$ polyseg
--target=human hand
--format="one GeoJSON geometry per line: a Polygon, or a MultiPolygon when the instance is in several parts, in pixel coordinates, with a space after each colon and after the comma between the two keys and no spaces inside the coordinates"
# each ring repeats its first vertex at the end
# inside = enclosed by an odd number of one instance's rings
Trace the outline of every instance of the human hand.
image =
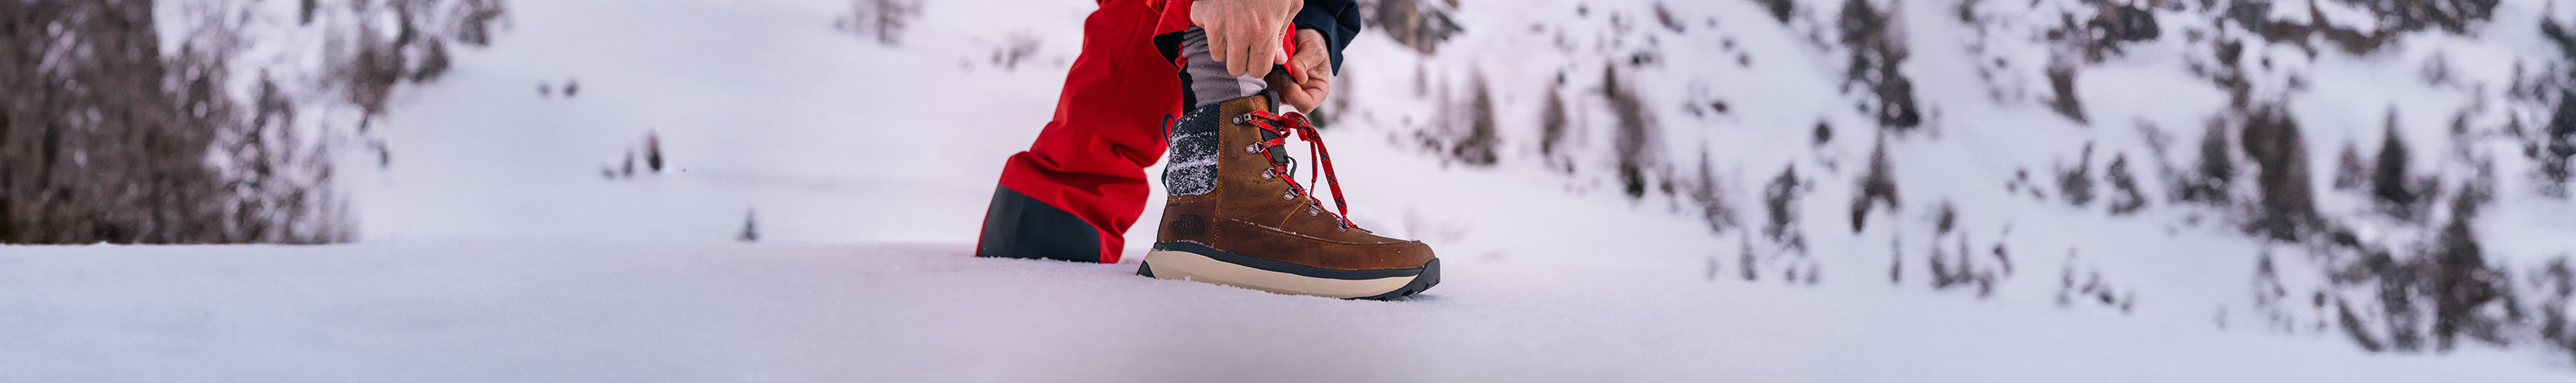
{"type": "Polygon", "coordinates": [[[1212,59],[1226,64],[1229,75],[1263,77],[1269,74],[1272,65],[1286,65],[1289,59],[1282,55],[1281,39],[1292,26],[1290,19],[1302,9],[1303,0],[1193,0],[1190,17],[1191,21],[1205,31],[1212,59]]]}
{"type": "Polygon", "coordinates": [[[1269,87],[1279,92],[1283,98],[1282,102],[1304,112],[1312,112],[1325,101],[1330,92],[1330,83],[1334,76],[1326,39],[1316,30],[1301,29],[1296,31],[1296,45],[1301,48],[1284,64],[1294,69],[1288,73],[1272,73],[1265,77],[1269,87]]]}

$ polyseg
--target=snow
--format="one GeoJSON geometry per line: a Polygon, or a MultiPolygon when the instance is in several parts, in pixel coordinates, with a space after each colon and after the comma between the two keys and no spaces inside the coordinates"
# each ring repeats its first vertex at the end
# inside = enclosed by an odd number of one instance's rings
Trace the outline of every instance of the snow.
{"type": "Polygon", "coordinates": [[[787,242],[920,240],[971,241],[981,214],[934,214],[930,212],[981,211],[1005,156],[1026,147],[1048,115],[1090,3],[1076,0],[1012,4],[1013,13],[990,17],[957,14],[973,4],[925,7],[903,45],[882,52],[870,39],[831,29],[847,5],[805,1],[744,2],[722,1],[527,1],[510,3],[510,26],[489,49],[457,49],[459,65],[449,78],[406,95],[388,120],[393,166],[381,169],[358,168],[348,177],[363,239],[483,238],[731,241],[748,211],[757,212],[762,239],[787,242]],[[604,180],[599,173],[639,147],[648,133],[658,136],[672,169],[623,181],[604,180]],[[1019,28],[1046,31],[1043,48],[1017,72],[988,67],[984,55],[1019,28]],[[578,96],[539,96],[536,86],[577,81],[583,90],[578,96]]]}
{"type": "MultiPolygon", "coordinates": [[[[2036,38],[2077,2],[1979,2],[1992,31],[1958,21],[1956,2],[1896,0],[1925,124],[1917,134],[1882,134],[1843,78],[1848,52],[1834,43],[1839,1],[1809,1],[1784,25],[1754,1],[1660,1],[1685,28],[1659,26],[1647,1],[1536,0],[1446,8],[1465,30],[1429,56],[1370,31],[1350,47],[1326,127],[1356,224],[1385,235],[1429,241],[1445,260],[1444,284],[1409,302],[1336,301],[1132,276],[1153,236],[1161,189],[1128,239],[1127,264],[1101,265],[968,257],[995,174],[1047,121],[1092,3],[1084,0],[928,0],[894,45],[833,27],[852,2],[771,0],[513,1],[490,47],[452,49],[457,65],[443,80],[399,90],[380,127],[390,160],[351,149],[338,169],[362,242],[324,247],[0,247],[0,371],[0,381],[1376,381],[2279,382],[2559,381],[2572,374],[2565,354],[2474,343],[2446,353],[2368,354],[2318,312],[2258,304],[2257,260],[2279,261],[2292,301],[2330,294],[2316,246],[2255,239],[2236,229],[2228,210],[2169,204],[2167,168],[2190,168],[2206,123],[2228,108],[2227,92],[2183,68],[2212,60],[2209,44],[2183,41],[2186,22],[2163,22],[2163,37],[2080,69],[2076,88],[2089,124],[2051,112],[2045,68],[2061,58],[2036,38]],[[1694,175],[1703,157],[1738,225],[1714,232],[1689,198],[1669,193],[1624,196],[1616,172],[1618,116],[1602,95],[1608,71],[1639,95],[1654,126],[1649,165],[1694,175]],[[2107,215],[2104,200],[2076,207],[2054,197],[2060,169],[2104,166],[2124,154],[2154,205],[2131,216],[2107,215]],[[1461,165],[1422,140],[1452,133],[1478,83],[1493,93],[1502,160],[1488,167],[1461,165]],[[1885,145],[1904,201],[1855,229],[1848,214],[1872,149],[1885,145]],[[1999,277],[1991,290],[1927,288],[1927,254],[1957,248],[1999,277]],[[1799,174],[1792,245],[1766,236],[1765,186],[1786,167],[1799,174]],[[1541,154],[1538,117],[1550,95],[1565,101],[1572,133],[1554,154],[1541,154]],[[638,151],[653,136],[670,167],[629,177],[601,175],[638,151]],[[2063,298],[2086,278],[2102,281],[2133,305],[2063,298]],[[1941,205],[1959,211],[1956,233],[1932,229],[1941,205]],[[761,243],[731,243],[754,217],[761,243]],[[998,59],[1017,47],[1034,47],[1016,64],[998,59]],[[1816,125],[1830,126],[1834,139],[1815,143],[1816,125]],[[1685,112],[1714,101],[1730,111],[1685,112]]],[[[2519,267],[2576,252],[2576,204],[2531,195],[2516,149],[2494,140],[2455,142],[2447,127],[2465,109],[2487,124],[2514,112],[2499,102],[2513,62],[2541,62],[2551,47],[2535,35],[2542,1],[2505,1],[2495,21],[2468,36],[2407,36],[2368,56],[2248,40],[2247,59],[2274,58],[2280,69],[2246,70],[2259,101],[2280,101],[2302,123],[2321,211],[2366,218],[2367,197],[2328,191],[2336,154],[2347,142],[2375,150],[2391,108],[2415,152],[2414,169],[2455,187],[2473,168],[2466,153],[2498,158],[2500,205],[2475,221],[2491,258],[2519,267]],[[2450,86],[2421,83],[2427,61],[2448,58],[2460,80],[2450,86]]],[[[318,53],[281,48],[325,40],[303,33],[253,52],[291,81],[319,82],[318,53]]],[[[2366,241],[2406,237],[2423,227],[2351,218],[2366,241]]],[[[268,2],[249,25],[290,31],[291,6],[268,2]]],[[[2377,22],[2330,1],[2318,8],[2335,25],[2377,22]]],[[[2306,5],[2284,6],[2276,17],[2309,18],[2306,5]]]]}
{"type": "Polygon", "coordinates": [[[0,259],[0,337],[0,380],[15,381],[1032,381],[1825,381],[1858,382],[2122,381],[2542,381],[2564,371],[2515,356],[2441,358],[2374,356],[2325,339],[2293,340],[2033,307],[2001,307],[1960,297],[1866,289],[1806,289],[1657,277],[1588,278],[1585,273],[1467,261],[1430,297],[1400,302],[1340,301],[1132,276],[1132,266],[969,258],[964,246],[923,244],[826,246],[660,245],[558,241],[391,242],[341,246],[176,248],[130,247],[11,248],[0,259]]]}

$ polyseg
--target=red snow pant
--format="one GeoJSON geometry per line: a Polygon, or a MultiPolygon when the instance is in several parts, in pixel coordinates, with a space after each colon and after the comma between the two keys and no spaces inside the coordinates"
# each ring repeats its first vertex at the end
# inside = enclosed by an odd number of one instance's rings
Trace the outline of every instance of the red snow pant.
{"type": "Polygon", "coordinates": [[[1166,129],[1181,109],[1183,87],[1173,55],[1157,42],[1157,36],[1187,30],[1189,0],[1098,0],[1099,8],[1086,19],[1081,54],[1072,65],[1052,118],[1029,150],[1010,156],[1003,170],[977,244],[977,257],[1039,258],[1116,264],[1124,247],[1123,235],[1143,212],[1151,189],[1144,168],[1160,160],[1166,149],[1166,129]]]}

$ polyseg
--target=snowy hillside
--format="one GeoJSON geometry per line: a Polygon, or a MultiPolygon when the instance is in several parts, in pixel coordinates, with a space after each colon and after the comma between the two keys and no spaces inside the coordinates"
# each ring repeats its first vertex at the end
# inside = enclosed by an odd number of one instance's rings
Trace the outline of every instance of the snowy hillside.
{"type": "Polygon", "coordinates": [[[1564,188],[1578,195],[1631,195],[1635,211],[1667,211],[1704,219],[1722,247],[1701,250],[1742,280],[1920,285],[1998,301],[2205,321],[2216,329],[2343,338],[2369,351],[2444,352],[2460,345],[2576,351],[2566,323],[2567,254],[2576,254],[2576,205],[2566,199],[2566,162],[2575,133],[2562,102],[2571,41],[2561,29],[2576,5],[2513,3],[2134,3],[1755,3],[1531,3],[1514,9],[1435,4],[1463,31],[1428,55],[1422,45],[1363,40],[1350,64],[1358,91],[1333,118],[1448,157],[1448,164],[1501,172],[1564,171],[1564,188]]]}
{"type": "MultiPolygon", "coordinates": [[[[0,371],[0,381],[116,380],[149,370],[162,379],[283,380],[1162,380],[1411,380],[1454,381],[2553,381],[2575,376],[2576,205],[2566,188],[2576,143],[2576,4],[2560,0],[2037,0],[1659,0],[1363,1],[1371,26],[1348,50],[1334,98],[1318,113],[1360,226],[1433,244],[1450,269],[1440,287],[1408,302],[1344,302],[1132,277],[1133,266],[967,258],[1002,158],[1025,148],[1047,119],[1092,3],[1084,0],[184,1],[153,6],[164,56],[196,58],[187,74],[242,103],[217,112],[250,126],[218,166],[239,179],[236,194],[294,202],[270,242],[351,239],[357,244],[302,248],[0,248],[0,328],[0,371]]],[[[1130,233],[1129,259],[1139,259],[1155,232],[1150,221],[1130,233]]]]}
{"type": "MultiPolygon", "coordinates": [[[[1709,270],[1745,281],[1816,285],[1863,284],[1953,292],[2010,305],[2040,305],[2150,317],[2198,319],[2213,329],[2338,338],[2372,351],[2443,353],[2460,348],[2517,348],[2566,355],[2576,344],[2565,319],[2576,228],[2565,171],[2576,126],[2562,99],[2576,45],[2563,28],[2576,6],[2543,1],[2245,2],[1968,1],[1956,2],[1526,2],[1512,6],[1430,3],[1381,7],[1444,15],[1456,31],[1448,40],[1364,39],[1350,56],[1351,91],[1330,120],[1475,172],[1559,173],[1558,188],[1579,196],[1625,196],[1634,210],[1703,220],[1715,243],[1677,246],[1709,257],[1709,270]]],[[[1479,219],[1471,233],[1525,233],[1479,219]]]]}

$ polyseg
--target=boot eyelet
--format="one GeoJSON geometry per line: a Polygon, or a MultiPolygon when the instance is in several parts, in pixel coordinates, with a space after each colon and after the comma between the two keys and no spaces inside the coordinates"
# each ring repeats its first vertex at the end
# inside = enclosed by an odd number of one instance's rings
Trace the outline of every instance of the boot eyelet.
{"type": "Polygon", "coordinates": [[[1320,213],[1320,208],[1310,207],[1309,210],[1309,216],[1318,216],[1320,213]]]}
{"type": "Polygon", "coordinates": [[[1296,194],[1292,192],[1283,193],[1282,198],[1284,200],[1293,200],[1296,194]]]}
{"type": "Polygon", "coordinates": [[[1255,144],[1247,145],[1246,150],[1247,153],[1259,153],[1259,148],[1257,143],[1255,144]]]}
{"type": "Polygon", "coordinates": [[[1260,177],[1265,180],[1276,178],[1275,170],[1265,169],[1260,177]]]}
{"type": "Polygon", "coordinates": [[[1233,118],[1233,123],[1237,124],[1241,124],[1245,123],[1248,119],[1248,115],[1238,115],[1233,118]]]}

